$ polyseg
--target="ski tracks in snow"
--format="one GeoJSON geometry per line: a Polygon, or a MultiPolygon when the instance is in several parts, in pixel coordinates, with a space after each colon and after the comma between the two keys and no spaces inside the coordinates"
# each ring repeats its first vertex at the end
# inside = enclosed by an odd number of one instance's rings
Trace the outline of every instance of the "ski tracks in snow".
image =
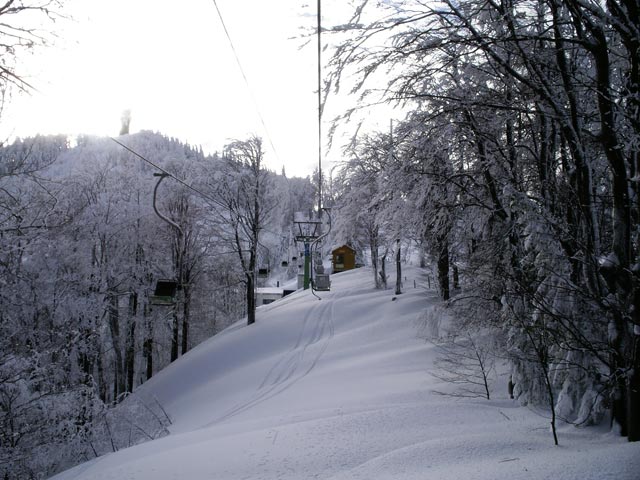
{"type": "Polygon", "coordinates": [[[234,416],[244,412],[269,399],[285,391],[309,374],[316,366],[326,350],[335,332],[335,305],[339,300],[348,295],[349,291],[340,291],[326,296],[323,300],[312,303],[303,319],[301,329],[294,346],[279,358],[265,376],[255,392],[249,399],[236,405],[220,417],[205,426],[210,426],[224,421],[234,416]]]}

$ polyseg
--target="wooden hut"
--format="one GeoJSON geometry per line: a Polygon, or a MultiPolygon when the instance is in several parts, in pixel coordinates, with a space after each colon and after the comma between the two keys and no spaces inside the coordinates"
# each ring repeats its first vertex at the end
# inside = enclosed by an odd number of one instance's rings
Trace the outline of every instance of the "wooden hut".
{"type": "Polygon", "coordinates": [[[355,263],[356,254],[355,250],[347,245],[343,245],[332,250],[332,273],[338,273],[343,271],[350,270],[355,268],[355,263]]]}

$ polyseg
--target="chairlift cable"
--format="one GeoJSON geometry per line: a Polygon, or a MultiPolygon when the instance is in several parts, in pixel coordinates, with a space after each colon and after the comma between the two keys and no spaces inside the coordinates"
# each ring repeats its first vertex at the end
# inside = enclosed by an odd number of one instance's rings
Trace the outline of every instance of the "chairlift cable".
{"type": "Polygon", "coordinates": [[[264,129],[266,136],[276,158],[278,163],[282,163],[271,137],[270,133],[260,109],[241,62],[223,17],[220,9],[216,0],[212,0],[218,15],[219,19],[229,43],[231,50],[233,54],[242,77],[249,93],[252,102],[261,123],[264,129]]]}
{"type": "Polygon", "coordinates": [[[161,172],[177,181],[179,183],[196,193],[204,199],[220,207],[224,208],[224,205],[217,200],[204,193],[177,177],[175,175],[146,158],[142,155],[131,148],[112,137],[108,137],[122,147],[140,159],[157,169],[161,171],[161,172]]]}

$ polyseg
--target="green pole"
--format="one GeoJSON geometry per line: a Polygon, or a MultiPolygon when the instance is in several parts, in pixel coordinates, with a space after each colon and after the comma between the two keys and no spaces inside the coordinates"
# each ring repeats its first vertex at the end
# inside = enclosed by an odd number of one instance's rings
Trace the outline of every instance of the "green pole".
{"type": "Polygon", "coordinates": [[[303,287],[305,290],[309,288],[310,284],[310,251],[309,244],[305,242],[304,247],[304,280],[303,287]]]}

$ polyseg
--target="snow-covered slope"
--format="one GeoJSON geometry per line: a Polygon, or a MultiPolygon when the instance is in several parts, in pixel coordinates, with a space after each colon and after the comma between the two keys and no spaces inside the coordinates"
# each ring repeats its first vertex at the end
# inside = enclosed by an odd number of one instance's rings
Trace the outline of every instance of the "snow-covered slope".
{"type": "Polygon", "coordinates": [[[548,430],[548,421],[496,392],[498,400],[460,399],[432,394],[434,389],[447,389],[428,373],[433,368],[434,348],[416,336],[419,314],[436,302],[434,295],[420,288],[420,270],[406,270],[405,293],[394,299],[392,290],[376,291],[371,288],[370,271],[363,269],[332,276],[332,292],[321,292],[319,301],[306,290],[259,309],[257,323],[249,328],[241,322],[199,346],[139,389],[138,395],[157,398],[173,419],[170,436],[94,460],[53,478],[60,480],[83,479],[348,479],[524,479],[585,480],[594,479],[638,480],[640,476],[640,444],[630,444],[611,433],[565,426],[560,429],[560,446],[555,448],[548,430]]]}

